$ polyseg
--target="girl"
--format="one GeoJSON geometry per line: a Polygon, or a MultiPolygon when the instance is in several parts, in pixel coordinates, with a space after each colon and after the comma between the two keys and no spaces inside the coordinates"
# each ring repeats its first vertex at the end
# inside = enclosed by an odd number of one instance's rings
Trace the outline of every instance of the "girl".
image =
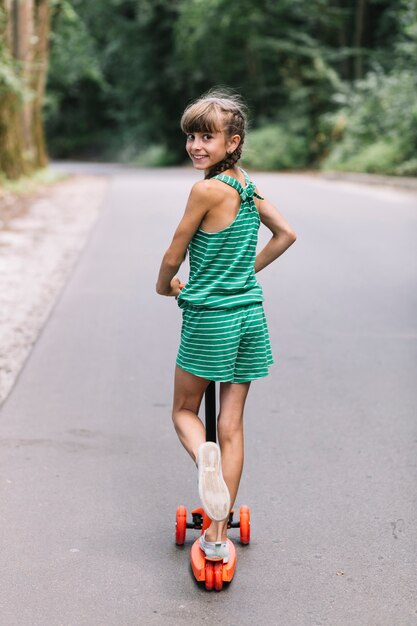
{"type": "Polygon", "coordinates": [[[267,375],[269,367],[273,362],[263,304],[263,293],[255,275],[282,254],[296,239],[295,233],[283,217],[259,192],[244,170],[237,165],[242,153],[246,127],[246,114],[240,98],[223,91],[210,91],[186,108],[181,120],[181,127],[186,136],[186,150],[196,169],[204,172],[205,178],[193,185],[184,213],[162,262],[156,287],[158,294],[175,297],[183,313],[181,340],[176,365],[173,407],[173,420],[179,439],[198,467],[200,496],[205,510],[212,521],[211,525],[200,539],[201,548],[208,556],[228,561],[227,521],[237,493],[243,466],[243,411],[251,381],[267,375]],[[205,441],[205,428],[198,414],[203,395],[210,381],[220,381],[220,410],[217,423],[219,445],[205,441]],[[256,255],[257,238],[260,221],[273,233],[269,243],[256,255]],[[190,256],[190,273],[188,282],[184,287],[176,275],[188,251],[190,256]]]}

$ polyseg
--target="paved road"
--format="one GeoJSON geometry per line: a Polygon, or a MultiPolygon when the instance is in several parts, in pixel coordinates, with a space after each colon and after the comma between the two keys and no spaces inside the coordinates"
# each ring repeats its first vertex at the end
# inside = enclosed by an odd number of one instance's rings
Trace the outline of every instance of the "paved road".
{"type": "Polygon", "coordinates": [[[261,274],[276,361],[269,377],[253,384],[246,412],[246,464],[239,502],[251,504],[253,541],[249,547],[238,547],[238,569],[233,583],[222,593],[207,593],[194,584],[187,561],[191,535],[184,550],[173,545],[174,511],[181,502],[190,508],[197,503],[196,472],[176,439],[170,421],[172,376],[181,318],[174,301],[156,296],[153,289],[159,262],[197,174],[189,170],[139,171],[98,167],[113,178],[102,214],[73,274],[38,341],[12,393],[1,411],[1,559],[0,620],[1,626],[110,626],[203,624],[309,626],[411,626],[417,624],[416,567],[417,392],[415,382],[417,323],[416,281],[417,197],[409,194],[294,175],[257,174],[254,178],[266,195],[279,206],[298,233],[298,241],[282,259],[261,274]]]}

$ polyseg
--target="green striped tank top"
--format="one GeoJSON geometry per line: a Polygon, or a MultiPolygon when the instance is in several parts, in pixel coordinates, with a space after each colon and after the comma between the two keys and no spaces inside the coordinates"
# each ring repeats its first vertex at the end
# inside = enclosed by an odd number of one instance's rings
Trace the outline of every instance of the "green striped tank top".
{"type": "Polygon", "coordinates": [[[240,208],[233,222],[225,228],[215,233],[208,233],[198,228],[189,245],[190,278],[178,298],[178,304],[182,309],[189,305],[211,309],[226,309],[263,301],[262,288],[255,278],[254,266],[260,219],[253,197],[263,198],[255,193],[255,186],[243,169],[246,184],[245,188],[236,178],[221,174],[213,177],[233,187],[239,193],[241,200],[240,208]]]}

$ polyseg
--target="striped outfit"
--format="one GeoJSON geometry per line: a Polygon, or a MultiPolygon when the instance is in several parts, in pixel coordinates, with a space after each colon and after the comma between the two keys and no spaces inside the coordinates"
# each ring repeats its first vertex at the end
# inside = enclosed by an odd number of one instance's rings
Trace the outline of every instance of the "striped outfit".
{"type": "Polygon", "coordinates": [[[238,214],[230,225],[216,233],[208,233],[198,228],[189,244],[190,278],[178,297],[178,303],[183,311],[183,320],[180,345],[176,363],[182,369],[209,380],[240,383],[267,376],[269,367],[273,362],[266,320],[262,303],[264,299],[262,289],[256,279],[254,268],[260,218],[253,197],[256,193],[254,184],[249,179],[247,173],[243,171],[246,184],[244,188],[236,178],[220,174],[213,177],[233,187],[240,194],[241,202],[238,214]]]}

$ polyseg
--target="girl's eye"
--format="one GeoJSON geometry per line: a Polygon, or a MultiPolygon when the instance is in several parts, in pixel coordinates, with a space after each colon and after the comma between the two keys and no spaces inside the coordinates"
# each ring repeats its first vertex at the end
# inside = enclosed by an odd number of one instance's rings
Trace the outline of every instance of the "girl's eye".
{"type": "MultiPolygon", "coordinates": [[[[186,135],[186,141],[192,141],[195,139],[195,135],[190,133],[186,135]]],[[[204,133],[201,137],[205,140],[210,140],[212,137],[212,135],[208,133],[204,133]]]]}

